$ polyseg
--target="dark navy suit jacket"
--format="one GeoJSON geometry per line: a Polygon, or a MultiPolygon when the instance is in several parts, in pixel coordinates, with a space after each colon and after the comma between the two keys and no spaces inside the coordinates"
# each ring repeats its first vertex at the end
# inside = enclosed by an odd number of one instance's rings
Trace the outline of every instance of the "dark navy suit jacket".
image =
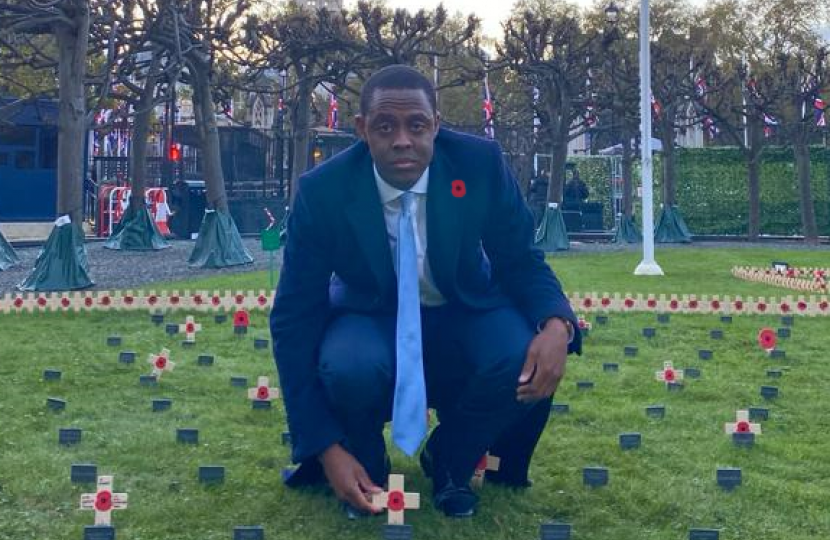
{"type": "MultiPolygon", "coordinates": [[[[329,318],[339,310],[373,313],[396,312],[396,279],[382,208],[367,144],[360,142],[305,174],[301,179],[289,220],[283,266],[270,319],[274,352],[292,436],[294,462],[304,461],[344,438],[344,433],[329,405],[317,373],[318,350],[329,318]]],[[[533,219],[496,142],[443,129],[436,136],[427,196],[427,251],[435,284],[446,299],[478,310],[513,304],[534,328],[550,316],[568,318],[577,329],[576,319],[558,281],[544,259],[544,254],[533,246],[533,219]],[[461,179],[467,192],[453,194],[452,182],[461,179]]],[[[580,352],[582,339],[577,330],[569,352],[580,352]]]]}

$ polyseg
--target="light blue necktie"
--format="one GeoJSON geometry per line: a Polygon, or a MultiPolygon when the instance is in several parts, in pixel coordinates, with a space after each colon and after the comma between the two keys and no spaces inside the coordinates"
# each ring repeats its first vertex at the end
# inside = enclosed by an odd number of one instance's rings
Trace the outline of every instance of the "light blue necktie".
{"type": "Polygon", "coordinates": [[[413,223],[410,208],[413,197],[412,192],[404,192],[400,199],[401,209],[398,224],[397,253],[398,271],[398,304],[396,334],[396,357],[397,365],[392,424],[392,437],[394,442],[402,451],[411,456],[417,451],[427,431],[426,408],[426,393],[423,367],[418,266],[413,223]]]}

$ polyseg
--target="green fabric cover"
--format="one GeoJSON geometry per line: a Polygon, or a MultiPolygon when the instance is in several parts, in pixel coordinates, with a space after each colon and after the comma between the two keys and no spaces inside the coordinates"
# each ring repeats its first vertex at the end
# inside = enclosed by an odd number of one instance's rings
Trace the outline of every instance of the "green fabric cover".
{"type": "Polygon", "coordinates": [[[535,242],[536,246],[543,250],[547,253],[551,252],[568,250],[570,246],[564,221],[561,210],[558,206],[555,209],[548,206],[537,230],[536,229],[535,242]]]}
{"type": "Polygon", "coordinates": [[[12,246],[7,241],[0,231],[0,271],[3,271],[20,263],[20,259],[12,246]]]}
{"type": "Polygon", "coordinates": [[[110,237],[103,246],[108,249],[134,251],[145,251],[158,250],[171,247],[162,235],[145,206],[134,212],[130,206],[110,237]]]}
{"type": "Polygon", "coordinates": [[[198,238],[188,261],[189,266],[203,268],[219,268],[252,263],[254,259],[244,246],[241,237],[233,219],[228,213],[217,211],[206,211],[198,234],[198,238]]]}
{"type": "Polygon", "coordinates": [[[36,260],[33,270],[17,288],[23,291],[60,291],[84,289],[94,285],[88,274],[88,262],[84,242],[84,235],[81,226],[76,224],[67,224],[54,227],[42,250],[36,260]]]}
{"type": "Polygon", "coordinates": [[[680,213],[676,206],[664,206],[655,231],[655,241],[659,243],[692,243],[691,234],[680,213]]]}
{"type": "Polygon", "coordinates": [[[615,234],[614,243],[619,243],[638,244],[642,242],[642,233],[634,220],[632,216],[621,216],[620,226],[619,227],[615,234]]]}

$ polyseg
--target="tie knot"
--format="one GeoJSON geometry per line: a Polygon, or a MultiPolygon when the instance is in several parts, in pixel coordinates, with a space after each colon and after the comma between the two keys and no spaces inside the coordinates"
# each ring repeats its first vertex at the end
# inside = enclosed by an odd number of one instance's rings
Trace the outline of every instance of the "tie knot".
{"type": "Polygon", "coordinates": [[[414,195],[411,191],[404,191],[400,197],[401,205],[401,211],[404,216],[409,217],[410,213],[411,205],[414,195]]]}

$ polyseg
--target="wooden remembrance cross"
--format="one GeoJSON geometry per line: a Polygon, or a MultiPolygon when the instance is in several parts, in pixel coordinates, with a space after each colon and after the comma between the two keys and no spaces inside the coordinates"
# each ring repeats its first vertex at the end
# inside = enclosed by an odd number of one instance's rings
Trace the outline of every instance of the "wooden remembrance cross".
{"type": "Polygon", "coordinates": [[[128,495],[123,493],[112,493],[113,476],[99,476],[97,483],[97,491],[93,495],[92,493],[82,494],[80,504],[82,510],[95,510],[95,525],[111,526],[111,512],[114,510],[121,510],[127,508],[128,495]]]}
{"type": "Polygon", "coordinates": [[[397,474],[390,474],[388,481],[389,488],[387,492],[372,495],[372,505],[379,507],[388,509],[388,525],[404,525],[404,512],[408,509],[416,509],[420,508],[420,494],[416,493],[406,493],[404,490],[404,476],[397,474]]]}

